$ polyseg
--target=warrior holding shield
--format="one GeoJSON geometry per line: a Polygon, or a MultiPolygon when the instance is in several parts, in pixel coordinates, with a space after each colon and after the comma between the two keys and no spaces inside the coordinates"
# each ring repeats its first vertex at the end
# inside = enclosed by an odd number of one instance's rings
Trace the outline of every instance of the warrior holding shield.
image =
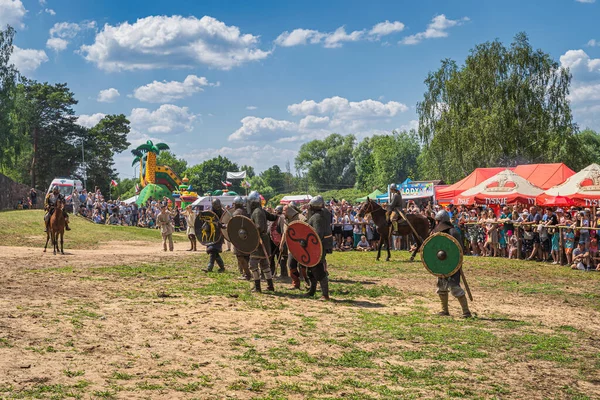
{"type": "MultiPolygon", "coordinates": [[[[250,258],[249,255],[241,251],[234,245],[234,255],[236,256],[238,264],[238,268],[240,275],[240,279],[249,280],[251,279],[251,273],[249,267],[249,262],[250,258]]],[[[246,210],[244,206],[244,199],[240,196],[236,196],[233,200],[234,208],[233,216],[241,216],[248,217],[249,215],[246,210]]]]}
{"type": "Polygon", "coordinates": [[[425,240],[421,248],[421,255],[423,263],[427,270],[438,277],[437,286],[437,292],[441,302],[442,308],[438,315],[443,316],[449,316],[449,291],[459,302],[463,311],[462,318],[469,318],[472,316],[468,306],[468,302],[464,291],[460,284],[461,275],[468,293],[469,289],[462,271],[462,255],[461,236],[459,232],[451,223],[449,213],[445,210],[441,210],[435,215],[436,225],[432,232],[432,235],[425,240]]]}
{"type": "Polygon", "coordinates": [[[221,229],[220,219],[223,213],[223,209],[219,198],[212,199],[212,212],[202,212],[201,217],[205,220],[202,225],[205,237],[202,238],[203,245],[206,245],[206,251],[209,256],[209,262],[207,267],[203,271],[208,273],[213,271],[215,261],[219,267],[218,272],[221,273],[225,271],[224,262],[220,255],[222,251],[222,246],[224,241],[221,229]],[[207,231],[210,234],[206,235],[207,231]]]}
{"type": "Polygon", "coordinates": [[[262,271],[267,282],[267,291],[274,291],[272,275],[269,263],[271,244],[268,230],[267,215],[266,211],[262,209],[260,195],[256,190],[250,193],[247,199],[248,210],[251,216],[252,221],[258,230],[260,238],[261,244],[250,256],[249,266],[254,280],[253,292],[261,292],[261,283],[260,276],[262,271]]]}
{"type": "Polygon", "coordinates": [[[326,268],[326,254],[332,251],[333,247],[333,238],[331,228],[331,216],[326,207],[322,196],[318,195],[311,199],[309,206],[309,211],[307,215],[308,219],[308,224],[315,230],[319,237],[321,243],[322,249],[321,259],[319,260],[318,264],[308,269],[308,275],[310,282],[310,287],[307,294],[310,297],[315,295],[318,281],[320,283],[322,295],[321,300],[329,300],[328,279],[326,268]]]}

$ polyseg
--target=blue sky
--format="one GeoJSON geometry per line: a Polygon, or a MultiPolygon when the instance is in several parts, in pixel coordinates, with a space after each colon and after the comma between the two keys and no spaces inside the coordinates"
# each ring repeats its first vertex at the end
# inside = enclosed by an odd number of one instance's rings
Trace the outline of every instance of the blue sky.
{"type": "MultiPolygon", "coordinates": [[[[124,113],[133,122],[129,141],[136,145],[148,139],[169,143],[175,153],[194,164],[220,154],[238,163],[253,165],[259,172],[276,163],[283,167],[288,160],[292,163],[300,144],[333,132],[355,134],[358,138],[416,126],[415,104],[422,98],[426,73],[439,67],[440,59],[451,58],[461,63],[472,47],[479,43],[497,38],[508,44],[517,32],[526,31],[533,46],[544,50],[573,71],[572,101],[576,123],[600,131],[600,3],[594,0],[482,1],[311,1],[293,2],[271,1],[124,1],[0,0],[0,25],[11,23],[17,30],[13,60],[26,76],[45,82],[67,82],[79,101],[76,109],[81,124],[90,125],[107,113],[124,113]]],[[[122,178],[134,176],[129,151],[115,158],[122,178]]]]}

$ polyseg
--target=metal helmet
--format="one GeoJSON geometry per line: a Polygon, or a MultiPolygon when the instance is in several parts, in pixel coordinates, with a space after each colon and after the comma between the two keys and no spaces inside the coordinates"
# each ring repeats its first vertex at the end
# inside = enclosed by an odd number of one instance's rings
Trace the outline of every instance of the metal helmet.
{"type": "Polygon", "coordinates": [[[435,220],[439,222],[443,222],[450,223],[450,217],[449,213],[445,210],[441,210],[437,212],[435,216],[435,220]]]}
{"type": "Polygon", "coordinates": [[[311,199],[309,204],[312,209],[318,210],[324,208],[325,206],[324,200],[322,196],[321,195],[317,195],[311,199]]]}
{"type": "Polygon", "coordinates": [[[390,186],[390,190],[397,190],[397,187],[395,183],[392,183],[390,186]]]}
{"type": "Polygon", "coordinates": [[[233,201],[233,204],[238,208],[244,205],[244,199],[240,196],[236,196],[233,201]]]}
{"type": "Polygon", "coordinates": [[[283,205],[278,205],[275,209],[276,213],[278,214],[282,214],[283,212],[283,205]]]}
{"type": "Polygon", "coordinates": [[[260,205],[260,194],[255,190],[248,195],[248,196],[247,200],[250,205],[256,204],[260,205]]]}
{"type": "Polygon", "coordinates": [[[299,209],[298,205],[295,201],[291,201],[288,206],[293,208],[295,209],[299,209]]]}
{"type": "Polygon", "coordinates": [[[56,185],[55,184],[52,188],[52,192],[59,191],[59,187],[56,185]]]}
{"type": "Polygon", "coordinates": [[[222,207],[220,199],[216,198],[212,200],[212,209],[215,210],[220,210],[222,207]]]}

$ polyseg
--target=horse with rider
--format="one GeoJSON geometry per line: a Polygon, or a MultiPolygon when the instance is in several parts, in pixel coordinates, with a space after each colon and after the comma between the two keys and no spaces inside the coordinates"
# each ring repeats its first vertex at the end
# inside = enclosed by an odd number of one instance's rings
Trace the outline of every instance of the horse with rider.
{"type": "MultiPolygon", "coordinates": [[[[44,204],[44,209],[46,213],[44,217],[45,224],[45,228],[44,232],[48,232],[50,220],[56,209],[59,202],[65,205],[66,203],[65,197],[61,194],[58,186],[54,185],[51,190],[46,196],[44,204]]],[[[65,230],[71,230],[68,225],[69,221],[68,214],[64,207],[60,210],[63,214],[65,222],[65,230]]]]}

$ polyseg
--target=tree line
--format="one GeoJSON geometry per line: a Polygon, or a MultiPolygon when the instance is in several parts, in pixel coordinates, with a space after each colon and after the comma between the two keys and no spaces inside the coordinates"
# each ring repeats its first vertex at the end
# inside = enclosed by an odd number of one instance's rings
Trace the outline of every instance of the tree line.
{"type": "Polygon", "coordinates": [[[33,187],[43,190],[47,188],[54,177],[71,176],[81,179],[87,178],[88,187],[108,188],[110,181],[118,176],[114,169],[113,154],[124,151],[128,146],[129,122],[124,115],[107,115],[92,128],[87,128],[78,124],[73,108],[77,103],[74,94],[65,83],[50,84],[29,79],[19,72],[10,62],[13,48],[14,29],[8,26],[5,30],[0,30],[0,172],[19,182],[28,183],[33,187]]]}

